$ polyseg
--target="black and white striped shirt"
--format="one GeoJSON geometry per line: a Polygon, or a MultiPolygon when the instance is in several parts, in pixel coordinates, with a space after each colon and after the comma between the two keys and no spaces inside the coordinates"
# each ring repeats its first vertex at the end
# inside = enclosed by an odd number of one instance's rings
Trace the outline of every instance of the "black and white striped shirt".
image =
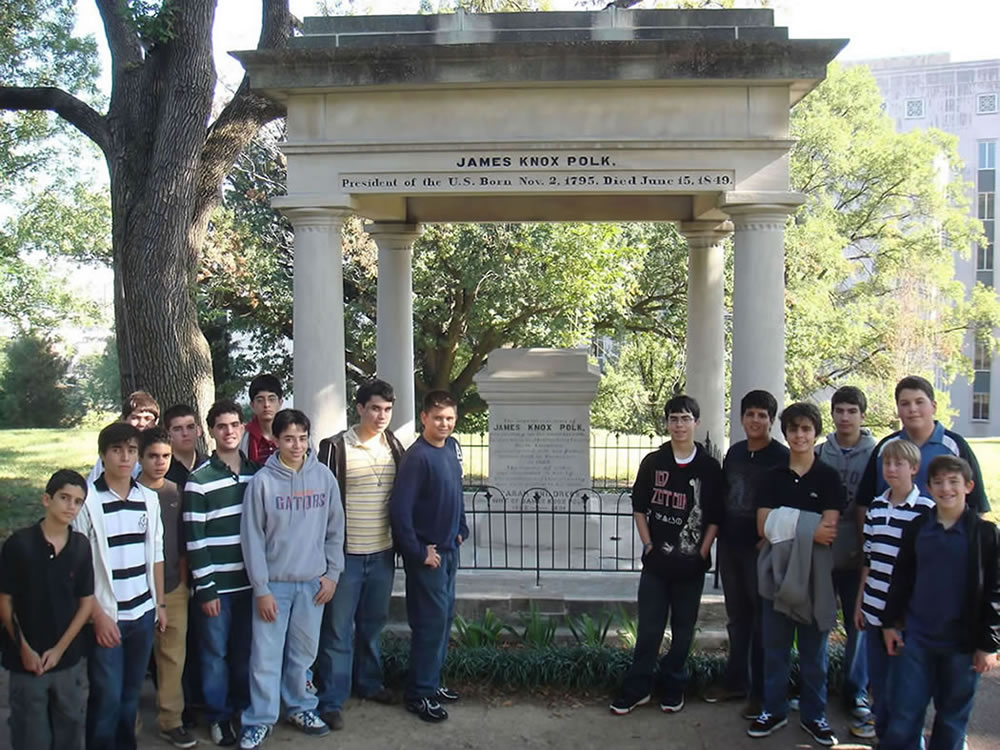
{"type": "Polygon", "coordinates": [[[147,506],[141,493],[130,492],[128,498],[122,499],[111,491],[102,504],[109,554],[109,561],[112,572],[112,587],[118,607],[118,620],[134,621],[153,609],[153,599],[147,579],[145,539],[149,520],[147,506]]]}
{"type": "Polygon", "coordinates": [[[863,594],[862,610],[867,622],[876,627],[882,627],[881,616],[884,609],[904,528],[914,519],[934,508],[934,500],[920,495],[919,487],[914,486],[904,502],[894,506],[889,501],[890,490],[875,498],[867,510],[864,527],[864,547],[865,563],[869,570],[863,594]]]}

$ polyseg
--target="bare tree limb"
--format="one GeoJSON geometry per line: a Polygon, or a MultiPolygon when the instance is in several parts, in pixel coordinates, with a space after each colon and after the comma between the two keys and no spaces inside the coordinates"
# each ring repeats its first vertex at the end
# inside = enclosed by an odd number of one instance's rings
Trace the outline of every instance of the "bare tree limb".
{"type": "Polygon", "coordinates": [[[14,87],[0,86],[0,109],[11,110],[53,111],[72,125],[98,145],[107,156],[109,147],[109,133],[105,117],[81,100],[57,87],[14,87]]]}

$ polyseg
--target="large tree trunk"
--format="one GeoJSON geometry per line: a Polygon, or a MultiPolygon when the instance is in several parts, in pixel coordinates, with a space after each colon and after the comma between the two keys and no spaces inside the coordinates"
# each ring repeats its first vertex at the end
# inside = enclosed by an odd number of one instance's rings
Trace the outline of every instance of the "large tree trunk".
{"type": "MultiPolygon", "coordinates": [[[[209,124],[216,79],[211,38],[216,0],[174,0],[161,6],[159,23],[149,27],[162,39],[142,38],[122,0],[95,0],[103,21],[112,60],[112,97],[106,116],[57,87],[0,87],[0,110],[53,110],[93,140],[105,154],[111,179],[115,324],[123,395],[138,389],[148,390],[165,408],[176,403],[188,403],[204,415],[215,396],[208,342],[199,328],[196,301],[196,275],[209,218],[218,201],[220,185],[237,157],[262,125],[284,114],[280,105],[251,94],[247,77],[214,122],[209,124]]],[[[287,43],[292,23],[287,0],[263,0],[259,48],[281,48],[287,43]]]]}

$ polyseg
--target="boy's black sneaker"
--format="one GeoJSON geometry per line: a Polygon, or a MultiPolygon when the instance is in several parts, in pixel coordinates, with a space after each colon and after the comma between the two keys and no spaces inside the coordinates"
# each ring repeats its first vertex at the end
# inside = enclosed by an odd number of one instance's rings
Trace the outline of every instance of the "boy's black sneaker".
{"type": "Polygon", "coordinates": [[[769,736],[774,732],[787,725],[787,717],[777,717],[768,713],[767,711],[762,711],[751,724],[747,731],[748,735],[753,738],[761,738],[769,736]]]}
{"type": "Polygon", "coordinates": [[[460,697],[458,693],[445,686],[440,686],[435,696],[438,701],[451,702],[453,703],[459,701],[460,697]]]}
{"type": "Polygon", "coordinates": [[[234,732],[230,720],[210,724],[210,737],[215,745],[225,747],[237,745],[238,739],[234,732]]]}
{"type": "Polygon", "coordinates": [[[418,700],[408,702],[406,707],[409,712],[414,713],[422,720],[427,722],[434,723],[445,721],[448,717],[448,713],[435,698],[423,698],[418,700]]]}
{"type": "Polygon", "coordinates": [[[159,736],[165,741],[173,745],[174,747],[183,749],[195,747],[197,744],[197,739],[186,730],[183,725],[169,730],[161,730],[159,736]]]}
{"type": "Polygon", "coordinates": [[[623,696],[619,696],[614,699],[610,705],[610,711],[616,715],[625,715],[631,712],[638,707],[650,703],[651,696],[647,695],[638,699],[634,699],[623,696]]]}
{"type": "Polygon", "coordinates": [[[825,718],[821,718],[810,722],[803,721],[799,723],[802,729],[811,735],[814,740],[818,743],[825,746],[831,746],[836,745],[838,741],[832,729],[825,718]]]}
{"type": "Polygon", "coordinates": [[[660,708],[663,713],[678,713],[684,708],[684,696],[682,691],[670,692],[665,693],[660,703],[660,708]]]}

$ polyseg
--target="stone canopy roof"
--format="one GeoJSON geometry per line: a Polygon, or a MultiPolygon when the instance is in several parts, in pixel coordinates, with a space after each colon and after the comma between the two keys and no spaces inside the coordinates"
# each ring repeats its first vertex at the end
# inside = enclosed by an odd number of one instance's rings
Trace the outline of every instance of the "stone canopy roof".
{"type": "Polygon", "coordinates": [[[633,86],[640,83],[713,85],[750,80],[788,85],[792,105],[824,78],[827,65],[848,42],[843,39],[790,39],[786,27],[775,26],[772,9],[704,10],[623,10],[612,6],[601,11],[540,12],[476,14],[459,11],[454,14],[308,17],[287,49],[233,52],[250,74],[253,89],[282,100],[291,92],[365,87],[478,86],[577,84],[620,81],[633,86]]]}

